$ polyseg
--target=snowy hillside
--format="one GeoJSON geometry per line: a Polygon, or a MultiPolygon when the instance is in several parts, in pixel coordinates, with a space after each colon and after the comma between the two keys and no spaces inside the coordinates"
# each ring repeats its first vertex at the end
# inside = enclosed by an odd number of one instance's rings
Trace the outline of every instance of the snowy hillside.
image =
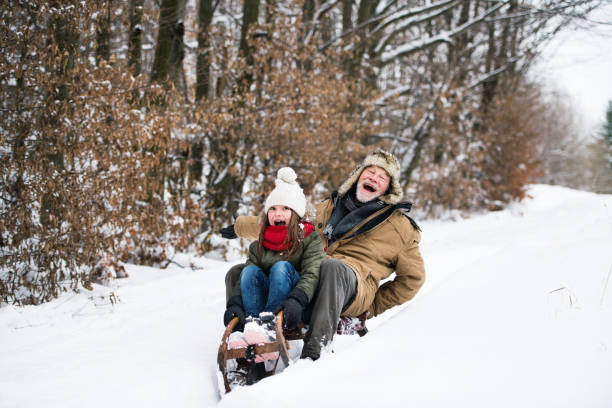
{"type": "Polygon", "coordinates": [[[0,407],[266,407],[275,406],[314,407],[370,407],[374,406],[449,407],[571,407],[612,408],[612,197],[537,184],[530,190],[530,198],[506,211],[482,215],[456,222],[422,222],[423,236],[422,249],[429,280],[414,301],[369,321],[370,334],[362,338],[343,336],[336,341],[334,353],[324,354],[318,362],[297,361],[281,374],[220,398],[216,373],[216,352],[222,332],[222,315],[224,308],[224,273],[233,263],[181,255],[165,270],[126,265],[130,278],[118,281],[113,288],[97,286],[92,293],[70,294],[38,307],[0,308],[0,407]]]}

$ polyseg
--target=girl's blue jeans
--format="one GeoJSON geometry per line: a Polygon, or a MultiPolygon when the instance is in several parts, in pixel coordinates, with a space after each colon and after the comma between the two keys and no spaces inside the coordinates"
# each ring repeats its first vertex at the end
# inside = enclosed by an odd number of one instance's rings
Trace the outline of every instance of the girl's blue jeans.
{"type": "Polygon", "coordinates": [[[246,316],[256,316],[261,312],[274,312],[276,307],[285,299],[293,287],[296,286],[299,280],[299,275],[291,263],[286,261],[278,261],[270,269],[269,276],[266,276],[262,269],[255,265],[248,265],[241,271],[240,280],[241,294],[246,316]]]}

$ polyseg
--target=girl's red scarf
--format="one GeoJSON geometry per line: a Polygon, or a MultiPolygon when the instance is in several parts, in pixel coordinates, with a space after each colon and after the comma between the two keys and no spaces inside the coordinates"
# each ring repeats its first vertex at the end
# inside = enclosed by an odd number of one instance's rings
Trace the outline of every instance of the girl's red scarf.
{"type": "MultiPolygon", "coordinates": [[[[263,246],[269,249],[276,251],[283,251],[289,249],[292,245],[292,243],[284,243],[288,232],[288,226],[277,226],[269,225],[264,232],[264,237],[263,246]]],[[[303,229],[304,235],[303,233],[304,238],[314,231],[314,227],[312,223],[308,222],[302,222],[301,225],[303,229]]]]}

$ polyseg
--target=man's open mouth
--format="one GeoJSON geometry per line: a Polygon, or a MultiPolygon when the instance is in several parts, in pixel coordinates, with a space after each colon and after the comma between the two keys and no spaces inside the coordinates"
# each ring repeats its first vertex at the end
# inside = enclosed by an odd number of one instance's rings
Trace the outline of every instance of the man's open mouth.
{"type": "Polygon", "coordinates": [[[372,193],[377,192],[377,188],[369,184],[365,183],[363,185],[363,189],[367,191],[372,193]]]}

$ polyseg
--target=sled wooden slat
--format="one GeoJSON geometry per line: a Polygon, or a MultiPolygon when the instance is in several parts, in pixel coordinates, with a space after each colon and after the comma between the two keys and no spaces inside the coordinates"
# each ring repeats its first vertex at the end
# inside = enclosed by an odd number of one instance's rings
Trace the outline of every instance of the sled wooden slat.
{"type": "MultiPolygon", "coordinates": [[[[254,346],[254,350],[256,355],[260,355],[264,353],[278,352],[278,346],[275,341],[275,343],[269,343],[257,345],[254,346]]],[[[245,358],[246,354],[246,348],[238,348],[236,349],[228,349],[226,353],[227,359],[245,358]]]]}

